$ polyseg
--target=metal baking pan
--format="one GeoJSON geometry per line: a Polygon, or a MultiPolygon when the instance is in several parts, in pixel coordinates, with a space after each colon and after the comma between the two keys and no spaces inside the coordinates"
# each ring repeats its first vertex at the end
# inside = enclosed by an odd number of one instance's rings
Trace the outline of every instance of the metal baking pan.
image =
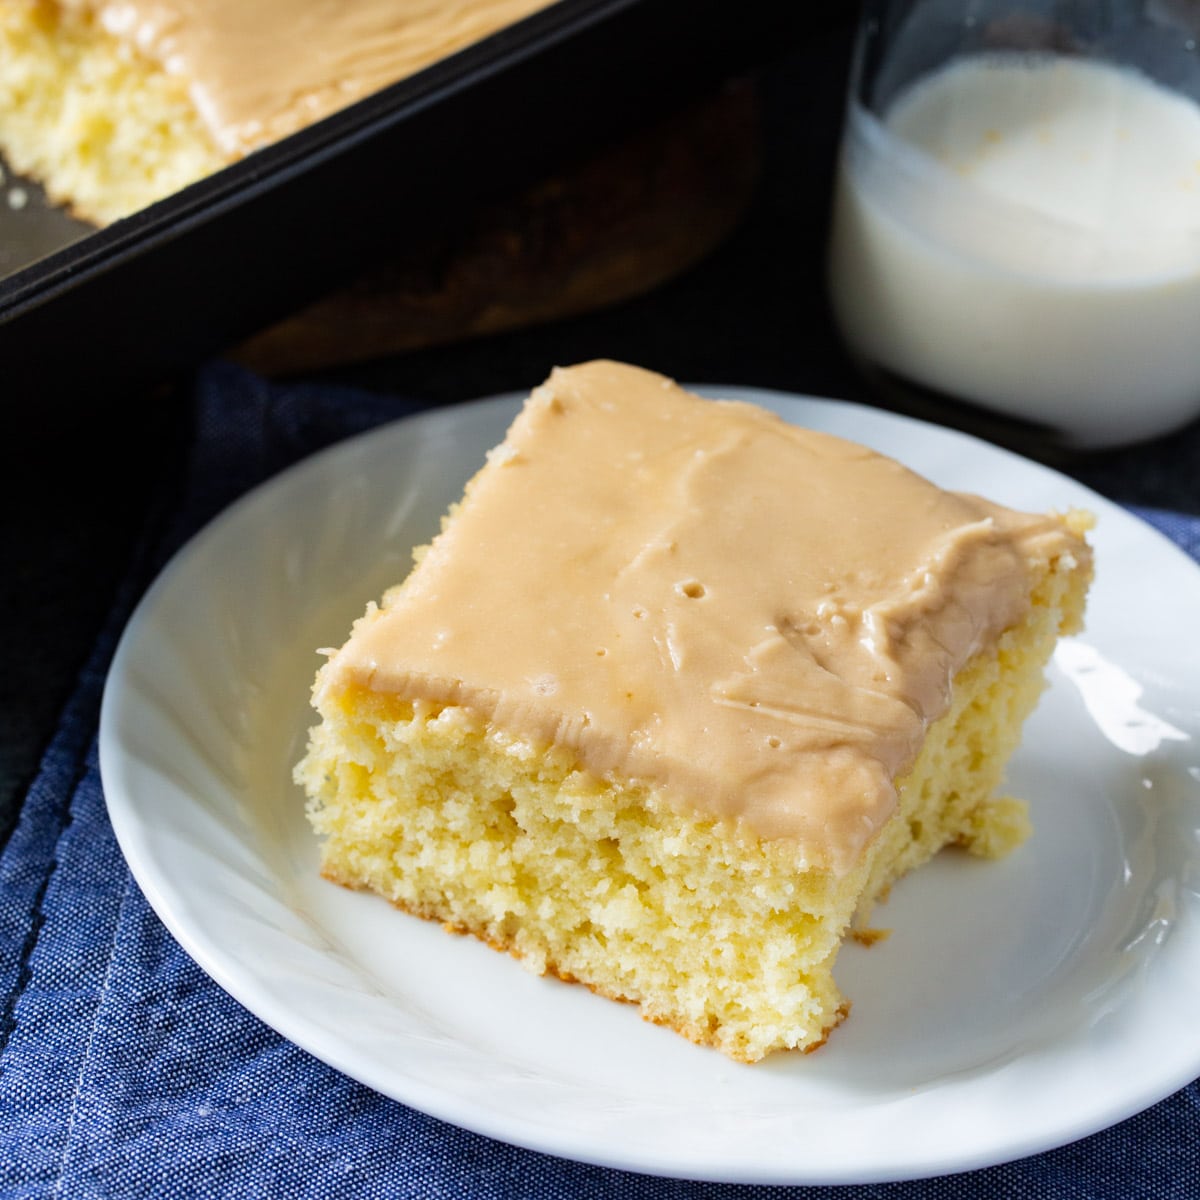
{"type": "MultiPolygon", "coordinates": [[[[58,213],[39,213],[42,257],[0,263],[0,361],[4,362],[5,394],[13,398],[70,389],[86,401],[111,390],[160,382],[324,294],[399,245],[489,198],[565,163],[575,155],[774,57],[842,14],[842,4],[744,0],[733,6],[720,0],[558,0],[549,7],[102,230],[88,230],[58,213]]],[[[33,216],[22,209],[3,214],[7,222],[33,216]]]]}

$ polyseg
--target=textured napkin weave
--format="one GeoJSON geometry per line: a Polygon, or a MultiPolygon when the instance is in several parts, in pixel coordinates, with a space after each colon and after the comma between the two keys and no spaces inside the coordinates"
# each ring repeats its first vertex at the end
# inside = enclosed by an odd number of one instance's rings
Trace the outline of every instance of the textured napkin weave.
{"type": "MultiPolygon", "coordinates": [[[[1200,1194],[1200,1084],[1194,1084],[1114,1128],[1058,1150],[987,1170],[924,1181],[859,1187],[789,1188],[708,1184],[638,1175],[572,1163],[470,1134],[375,1094],[287,1042],[228,996],[193,963],[159,922],[129,874],[108,823],[97,765],[96,728],[105,675],[117,639],[141,591],[172,549],[241,492],[323,445],[416,409],[399,400],[320,387],[275,386],[221,364],[199,376],[195,392],[196,436],[183,507],[131,571],[123,596],[80,679],[0,861],[0,1200],[22,1197],[104,1198],[462,1198],[466,1200],[754,1200],[765,1197],[1044,1200],[1171,1200],[1200,1194]]],[[[1200,558],[1200,520],[1142,510],[1140,514],[1200,558]]]]}

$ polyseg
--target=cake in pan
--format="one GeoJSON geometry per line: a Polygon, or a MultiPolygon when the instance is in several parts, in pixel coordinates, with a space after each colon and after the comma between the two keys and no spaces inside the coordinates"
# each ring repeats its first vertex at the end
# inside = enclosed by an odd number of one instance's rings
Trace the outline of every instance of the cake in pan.
{"type": "MultiPolygon", "coordinates": [[[[110,224],[375,90],[553,6],[553,0],[375,0],[351,5],[318,0],[245,4],[214,0],[0,0],[0,186],[9,167],[16,198],[25,199],[21,176],[41,183],[51,201],[93,228],[110,224]]],[[[721,241],[744,213],[758,175],[760,131],[756,92],[747,79],[729,81],[667,113],[647,112],[641,126],[612,144],[580,145],[583,154],[496,195],[478,197],[448,225],[419,221],[379,257],[350,266],[333,291],[289,310],[286,297],[272,324],[245,332],[226,352],[255,371],[275,376],[339,366],[576,315],[639,295],[695,263],[721,241]]],[[[75,227],[48,245],[9,229],[16,248],[9,261],[30,262],[83,232],[75,227]]]]}
{"type": "Polygon", "coordinates": [[[1080,629],[1092,568],[1085,514],[1027,514],[937,487],[893,460],[851,442],[796,427],[754,404],[697,398],[655,372],[600,360],[556,371],[533,393],[401,583],[368,609],[316,674],[312,699],[319,717],[295,774],[321,847],[323,875],[510,952],[527,966],[639,1005],[644,1016],[747,1063],[779,1050],[817,1048],[849,1010],[832,972],[839,949],[897,879],[952,843],[989,858],[1010,850],[1029,828],[1020,802],[997,796],[1008,760],[1044,685],[1045,667],[1058,639],[1080,629]]]}
{"type": "Polygon", "coordinates": [[[50,198],[84,220],[102,226],[129,214],[246,155],[548,6],[552,0],[366,0],[351,4],[323,0],[0,0],[0,152],[14,171],[40,181],[50,198]]]}

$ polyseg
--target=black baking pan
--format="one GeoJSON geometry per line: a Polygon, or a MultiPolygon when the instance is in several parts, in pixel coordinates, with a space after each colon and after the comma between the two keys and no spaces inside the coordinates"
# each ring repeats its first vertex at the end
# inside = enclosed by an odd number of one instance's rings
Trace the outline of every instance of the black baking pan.
{"type": "Polygon", "coordinates": [[[9,404],[65,389],[87,404],[117,388],[141,387],[165,379],[310,302],[399,246],[430,235],[430,229],[612,137],[780,55],[807,35],[845,15],[846,4],[764,0],[558,0],[555,4],[102,230],[86,231],[64,218],[49,231],[64,244],[0,278],[0,360],[9,404]]]}

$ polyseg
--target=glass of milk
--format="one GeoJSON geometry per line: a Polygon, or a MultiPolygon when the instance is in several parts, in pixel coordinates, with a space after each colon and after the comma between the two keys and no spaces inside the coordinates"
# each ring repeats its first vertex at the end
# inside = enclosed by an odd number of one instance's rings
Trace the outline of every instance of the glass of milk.
{"type": "Polygon", "coordinates": [[[834,203],[829,260],[830,297],[839,326],[855,358],[884,386],[1039,431],[1063,447],[1094,450],[1138,442],[1175,430],[1200,415],[1200,5],[1188,0],[1094,3],[917,0],[866,2],[854,58],[834,203]]]}

